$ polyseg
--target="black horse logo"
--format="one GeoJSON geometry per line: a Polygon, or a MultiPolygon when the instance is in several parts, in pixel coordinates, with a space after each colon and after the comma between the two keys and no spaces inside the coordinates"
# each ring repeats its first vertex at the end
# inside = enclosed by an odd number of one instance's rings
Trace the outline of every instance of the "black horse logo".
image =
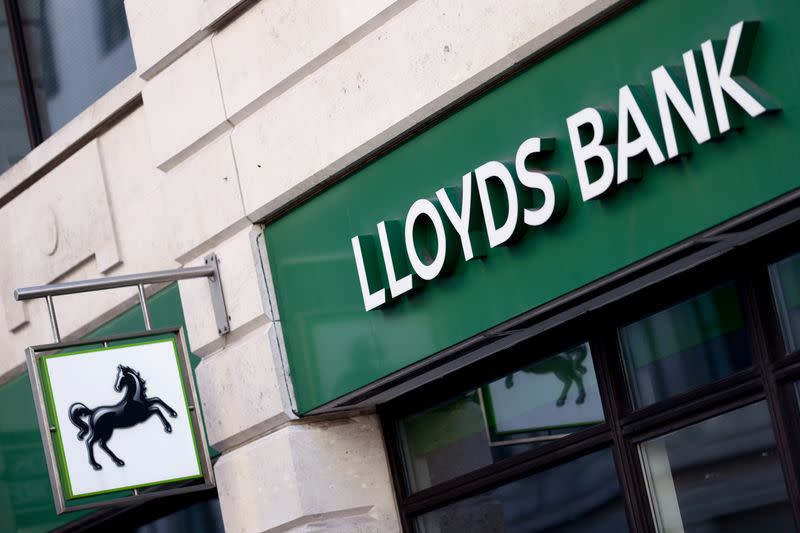
{"type": "Polygon", "coordinates": [[[171,417],[176,418],[178,413],[159,398],[147,398],[145,382],[136,370],[123,365],[118,365],[114,390],[120,392],[125,388],[125,397],[114,406],[101,406],[93,410],[80,403],[73,403],[69,408],[69,418],[80,431],[76,437],[80,440],[89,435],[86,441],[89,462],[96,471],[103,467],[95,461],[93,448],[95,443],[110,456],[117,466],[124,466],[124,461],[119,458],[108,448],[107,443],[115,428],[128,428],[143,422],[154,415],[161,419],[165,432],[172,433],[172,428],[157,405],[163,407],[171,417]],[[88,424],[81,418],[88,417],[88,424]]]}
{"type": "MultiPolygon", "coordinates": [[[[566,403],[567,395],[572,384],[576,385],[578,392],[575,403],[580,404],[584,403],[586,395],[583,380],[583,376],[588,370],[583,364],[588,354],[585,344],[548,358],[536,364],[522,370],[522,372],[537,374],[547,374],[552,373],[564,384],[560,395],[556,401],[556,405],[560,407],[566,403]]],[[[505,386],[508,390],[514,385],[512,373],[505,378],[505,386]]]]}

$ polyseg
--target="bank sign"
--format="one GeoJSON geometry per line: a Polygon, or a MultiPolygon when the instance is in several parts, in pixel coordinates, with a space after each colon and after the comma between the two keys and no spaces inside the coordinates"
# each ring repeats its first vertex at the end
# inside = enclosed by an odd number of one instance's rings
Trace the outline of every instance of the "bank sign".
{"type": "Polygon", "coordinates": [[[265,235],[299,411],[310,411],[455,344],[772,199],[797,188],[800,82],[795,58],[800,56],[800,41],[792,24],[800,14],[796,1],[768,0],[756,3],[735,0],[724,2],[654,1],[632,7],[266,227],[265,235]]]}
{"type": "MultiPolygon", "coordinates": [[[[753,118],[778,109],[776,102],[746,76],[759,23],[755,21],[740,21],[730,28],[726,42],[707,40],[682,54],[683,67],[659,66],[652,71],[650,85],[624,85],[619,89],[617,111],[589,106],[565,119],[582,201],[599,198],[628,181],[642,179],[645,164],[660,165],[693,151],[692,139],[698,146],[743,125],[738,115],[743,111],[753,118]]],[[[420,198],[411,205],[403,224],[393,220],[380,222],[376,225],[383,268],[381,273],[373,236],[365,235],[352,237],[353,252],[365,309],[372,310],[451,270],[459,254],[466,262],[486,255],[487,249],[512,243],[528,229],[559,220],[569,204],[569,188],[563,176],[540,167],[555,146],[554,138],[530,137],[518,146],[513,162],[490,161],[463,175],[461,186],[437,189],[434,199],[420,198]]]]}
{"type": "Polygon", "coordinates": [[[70,503],[86,508],[96,506],[96,501],[87,498],[103,495],[122,496],[150,487],[174,487],[178,484],[204,478],[210,468],[198,414],[195,410],[196,398],[191,383],[191,372],[179,332],[155,335],[149,334],[86,346],[69,347],[56,351],[33,348],[29,350],[29,361],[52,483],[58,512],[75,509],[70,503]]]}

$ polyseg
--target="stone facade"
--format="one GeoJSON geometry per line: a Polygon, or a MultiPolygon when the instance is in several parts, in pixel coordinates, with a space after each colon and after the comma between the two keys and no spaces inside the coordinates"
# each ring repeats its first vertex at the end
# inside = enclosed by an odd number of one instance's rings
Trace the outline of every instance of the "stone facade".
{"type": "MultiPolygon", "coordinates": [[[[14,287],[196,265],[211,251],[218,254],[232,332],[218,336],[206,283],[194,279],[179,283],[192,349],[203,358],[196,374],[210,444],[222,453],[215,467],[224,521],[229,531],[396,531],[400,529],[380,425],[374,413],[345,413],[333,418],[299,420],[292,412],[292,390],[282,361],[279,314],[270,299],[270,281],[258,241],[259,223],[397,136],[618,2],[611,0],[522,0],[458,2],[451,0],[174,0],[125,0],[138,70],[0,177],[0,385],[24,372],[24,348],[51,340],[44,302],[13,302],[14,287]]],[[[64,338],[78,337],[135,303],[135,289],[56,298],[64,338]]]]}

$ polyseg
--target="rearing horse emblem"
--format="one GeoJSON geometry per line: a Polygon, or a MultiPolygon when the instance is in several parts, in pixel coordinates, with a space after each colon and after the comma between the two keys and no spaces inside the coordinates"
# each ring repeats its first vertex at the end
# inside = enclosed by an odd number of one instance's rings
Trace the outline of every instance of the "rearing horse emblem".
{"type": "MultiPolygon", "coordinates": [[[[565,405],[570,387],[574,382],[578,390],[578,395],[575,400],[576,405],[584,404],[586,393],[583,377],[587,372],[587,368],[583,364],[588,355],[587,345],[580,345],[574,348],[548,358],[532,366],[522,369],[521,372],[536,374],[554,374],[563,384],[562,390],[556,401],[558,407],[565,405]]],[[[505,386],[508,390],[514,386],[514,374],[509,374],[505,379],[505,386]]]]}
{"type": "Polygon", "coordinates": [[[159,398],[147,398],[145,382],[136,370],[123,365],[118,365],[114,390],[120,392],[125,388],[125,395],[120,402],[112,406],[101,406],[91,410],[82,403],[73,403],[69,408],[69,417],[73,424],[80,430],[77,437],[81,441],[88,435],[86,442],[89,463],[96,471],[103,468],[94,458],[94,445],[96,444],[107,453],[117,466],[125,466],[124,461],[115,455],[108,447],[107,442],[116,428],[129,428],[145,421],[154,415],[161,419],[165,432],[172,433],[172,428],[159,407],[163,408],[173,418],[177,417],[177,412],[159,398]]]}

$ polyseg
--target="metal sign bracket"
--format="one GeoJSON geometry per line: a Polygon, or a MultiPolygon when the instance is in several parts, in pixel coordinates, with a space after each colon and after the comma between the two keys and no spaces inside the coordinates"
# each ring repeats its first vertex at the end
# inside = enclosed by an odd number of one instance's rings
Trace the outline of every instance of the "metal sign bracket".
{"type": "Polygon", "coordinates": [[[14,296],[17,301],[44,298],[46,302],[53,336],[56,343],[62,342],[53,300],[54,296],[97,291],[132,286],[137,286],[146,331],[150,331],[152,326],[145,296],[144,286],[149,284],[171,282],[186,279],[206,277],[208,280],[213,308],[219,336],[225,335],[230,332],[230,318],[228,314],[221,282],[218,257],[212,253],[205,257],[203,266],[191,267],[138,274],[133,274],[61,283],[15,289],[14,296]]]}
{"type": "Polygon", "coordinates": [[[204,261],[206,265],[213,267],[214,273],[208,277],[209,286],[211,293],[211,298],[213,310],[219,335],[221,336],[230,332],[230,317],[228,314],[219,273],[219,263],[217,255],[212,253],[204,257],[204,261]]]}

